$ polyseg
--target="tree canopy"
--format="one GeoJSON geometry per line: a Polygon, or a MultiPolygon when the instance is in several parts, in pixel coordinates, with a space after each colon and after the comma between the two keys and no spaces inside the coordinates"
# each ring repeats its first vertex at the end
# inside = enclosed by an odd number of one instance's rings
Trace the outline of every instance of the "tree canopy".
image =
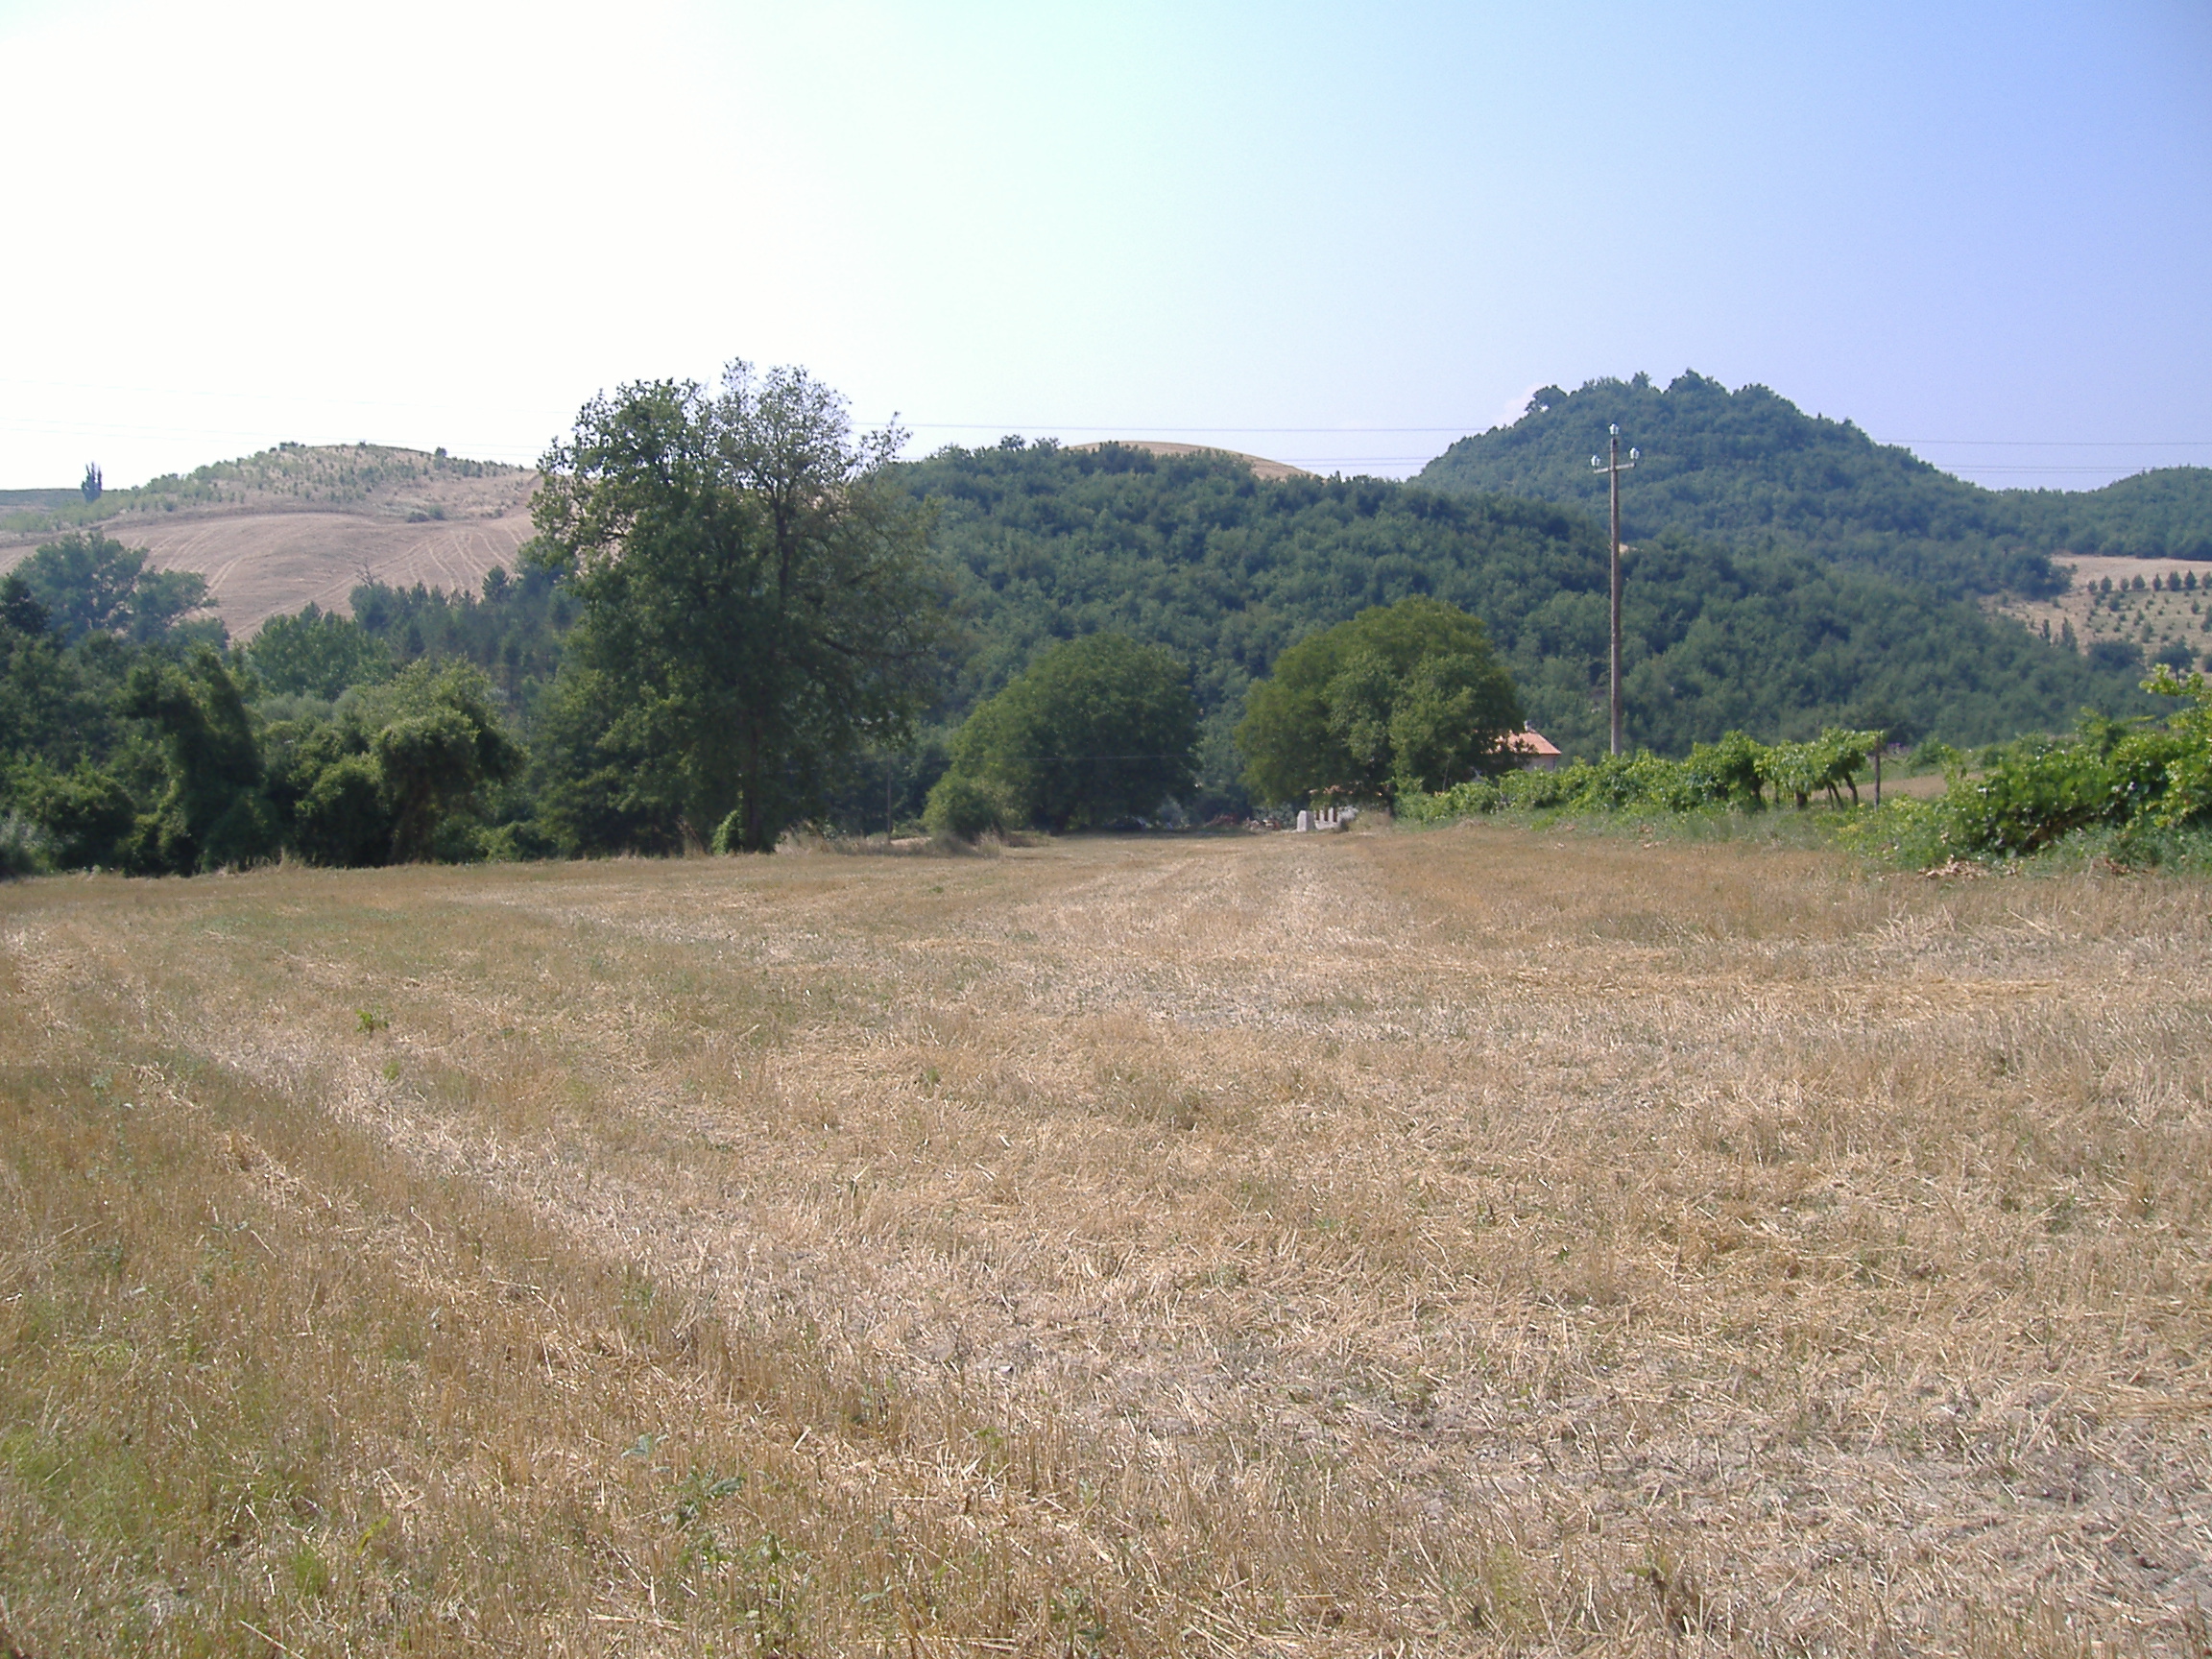
{"type": "Polygon", "coordinates": [[[583,613],[565,650],[562,741],[569,824],[584,828],[612,763],[630,813],[700,842],[734,814],[728,844],[763,852],[822,794],[828,763],[865,743],[901,740],[931,695],[944,613],[927,552],[927,513],[882,476],[900,435],[887,431],[854,440],[841,397],[794,368],[757,373],[742,361],[727,370],[718,395],[691,382],[637,382],[585,405],[571,436],[546,454],[529,558],[573,589],[583,613]]]}
{"type": "Polygon", "coordinates": [[[1850,421],[1810,416],[1764,385],[1728,388],[1692,371],[1663,387],[1645,375],[1593,380],[1572,394],[1551,386],[1534,394],[1519,421],[1456,442],[1419,473],[1416,483],[1454,493],[1507,493],[1602,513],[1606,487],[1588,464],[1615,423],[1643,452],[1632,481],[1623,492],[1623,537],[1634,543],[1668,531],[1740,547],[1789,546],[1960,593],[2056,591],[2061,582],[2044,555],[2061,551],[2212,558],[2212,468],[2168,468],[2092,491],[1988,490],[1948,474],[1901,446],[1880,445],[1850,421]]]}
{"type": "MultiPolygon", "coordinates": [[[[2045,641],[1980,603],[1994,589],[2046,582],[2053,493],[1977,492],[1758,389],[1622,381],[1539,395],[1530,416],[1437,464],[1450,492],[1368,478],[1261,480],[1234,457],[1008,441],[897,465],[890,433],[855,441],[837,397],[801,373],[735,367],[718,387],[650,381],[592,401],[553,455],[529,561],[468,592],[361,583],[346,618],[307,610],[230,652],[196,577],[148,570],[146,553],[94,533],[59,536],[0,583],[0,813],[15,861],[186,870],[285,851],[329,863],[769,845],[801,818],[858,829],[912,821],[941,775],[959,781],[963,822],[1095,823],[1149,814],[1168,793],[1204,817],[1280,791],[1456,786],[1490,764],[1511,703],[1572,757],[1604,745],[1605,550],[1581,427],[1618,414],[1647,452],[1630,497],[1625,695],[1629,741],[1668,756],[1809,742],[1831,727],[1975,744],[2070,726],[2084,705],[2118,718],[2150,711],[2133,640],[2045,641]],[[1194,707],[1197,734],[1111,741],[1046,709],[1082,667],[1111,714],[1118,674],[1175,690],[1143,718],[1194,707]],[[1334,630],[1412,600],[1408,614],[1480,617],[1483,650],[1332,652],[1334,630]],[[1014,756],[1194,755],[1190,775],[1085,781],[1014,756]],[[1513,462],[1499,480],[1558,500],[1465,492],[1468,461],[1513,462]],[[1019,681],[1028,688],[962,730],[1019,681]]],[[[476,462],[289,448],[178,484],[180,506],[246,490],[364,493],[476,462]]],[[[2071,522],[2140,552],[2196,534],[2202,469],[2178,469],[2063,500],[2071,522]]],[[[2,500],[63,516],[101,502],[2,500]]],[[[2190,642],[2169,640],[2160,658],[2183,668],[2190,642]]]]}
{"type": "MultiPolygon", "coordinates": [[[[39,546],[14,572],[44,607],[51,624],[70,639],[94,632],[122,635],[143,643],[162,637],[182,621],[208,607],[205,578],[193,572],[150,570],[146,549],[131,549],[108,536],[79,531],[39,546]]],[[[219,641],[225,637],[220,623],[211,619],[199,627],[200,637],[219,641]]]]}
{"type": "MultiPolygon", "coordinates": [[[[1013,444],[946,451],[898,470],[905,488],[938,504],[938,532],[973,646],[942,709],[953,717],[998,689],[1053,640],[1109,629],[1167,647],[1189,663],[1202,713],[1201,789],[1234,802],[1243,762],[1232,739],[1249,688],[1294,641],[1373,608],[1427,595],[1480,617],[1532,723],[1571,755],[1605,748],[1605,538],[1601,520],[1551,503],[1485,494],[1458,495],[1374,479],[1259,481],[1238,462],[1215,455],[1159,456],[1116,445],[1084,451],[1013,444]]],[[[1625,604],[1628,739],[1675,756],[1738,727],[1772,739],[1808,739],[1828,726],[1886,725],[1963,744],[1996,740],[2024,730],[2067,728],[2084,704],[2121,713],[2149,710],[2130,667],[2099,665],[1936,585],[1784,543],[1751,545],[1668,531],[1639,543],[1630,556],[1625,604]]]]}
{"type": "Polygon", "coordinates": [[[1247,760],[1245,781],[1257,799],[1279,804],[1323,790],[1383,798],[1401,787],[1434,792],[1510,764],[1504,741],[1525,723],[1511,679],[1495,656],[1481,621],[1440,600],[1417,596],[1362,612],[1350,620],[1310,636],[1279,656],[1272,676],[1253,688],[1235,736],[1247,760]]]}
{"type": "Polygon", "coordinates": [[[376,683],[389,676],[394,666],[380,641],[352,618],[334,612],[325,613],[311,602],[300,614],[269,617],[247,648],[247,656],[267,688],[277,693],[305,694],[333,701],[353,685],[376,683]]]}
{"type": "MultiPolygon", "coordinates": [[[[1008,818],[1059,830],[1102,826],[1151,813],[1170,797],[1187,796],[1194,781],[1198,715],[1186,666],[1163,647],[1140,643],[1118,633],[1103,633],[1051,646],[1002,690],[977,707],[952,739],[945,790],[983,784],[1008,818]]],[[[938,816],[957,831],[969,822],[941,802],[938,816]]]]}

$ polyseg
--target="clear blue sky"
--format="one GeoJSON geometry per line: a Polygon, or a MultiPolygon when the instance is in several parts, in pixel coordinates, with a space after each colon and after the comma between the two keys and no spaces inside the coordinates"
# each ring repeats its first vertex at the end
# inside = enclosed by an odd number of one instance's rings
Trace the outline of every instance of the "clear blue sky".
{"type": "Polygon", "coordinates": [[[92,458],[119,484],[291,439],[389,442],[527,461],[595,389],[633,377],[711,374],[730,356],[803,363],[848,394],[863,421],[901,413],[919,450],[1007,432],[1185,436],[1342,470],[1406,474],[1458,435],[1504,419],[1535,385],[1693,368],[1736,386],[1753,380],[1984,482],[2085,486],[2151,465],[2212,459],[2212,8],[2198,0],[2056,5],[881,5],[0,4],[0,154],[9,157],[0,277],[0,488],[72,484],[92,458]]]}

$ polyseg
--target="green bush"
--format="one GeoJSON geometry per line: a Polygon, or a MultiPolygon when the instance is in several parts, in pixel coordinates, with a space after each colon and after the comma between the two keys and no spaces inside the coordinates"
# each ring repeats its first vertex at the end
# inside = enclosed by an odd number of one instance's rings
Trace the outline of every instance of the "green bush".
{"type": "Polygon", "coordinates": [[[2202,862],[2212,836],[2212,692],[2200,673],[2182,681],[2162,667],[2144,685],[2157,694],[2188,700],[2161,731],[2087,712],[2071,737],[2029,736],[1980,755],[1981,776],[1968,777],[1965,757],[1952,756],[1947,792],[1936,802],[1894,802],[1850,831],[1850,843],[1900,861],[1933,866],[1954,859],[2015,859],[2067,846],[2076,852],[2130,863],[2202,862]]]}
{"type": "Polygon", "coordinates": [[[1741,732],[1730,732],[1716,743],[1695,745],[1687,760],[1674,761],[1645,752],[1575,763],[1552,772],[1524,770],[1490,779],[1477,779],[1436,794],[1403,793],[1398,802],[1399,814],[1416,822],[1436,822],[1503,810],[1683,813],[1733,809],[1758,812],[1766,805],[1762,785],[1769,781],[1806,805],[1813,791],[1824,790],[1839,804],[1839,787],[1848,787],[1857,801],[1856,779],[1880,740],[1877,733],[1832,729],[1811,743],[1764,746],[1741,732]]]}
{"type": "Polygon", "coordinates": [[[115,867],[126,863],[124,852],[137,824],[137,807],[128,789],[112,776],[84,760],[64,774],[35,756],[17,766],[8,781],[7,793],[21,820],[37,832],[44,856],[56,868],[115,867]]]}
{"type": "Polygon", "coordinates": [[[265,775],[259,738],[246,707],[239,679],[209,645],[201,644],[181,665],[150,659],[136,663],[126,677],[117,707],[124,715],[146,722],[158,734],[164,754],[168,789],[153,812],[139,820],[122,861],[132,870],[182,874],[246,866],[276,855],[280,844],[280,822],[265,793],[265,775]]]}
{"type": "Polygon", "coordinates": [[[488,791],[519,776],[526,757],[509,734],[494,706],[489,678],[470,664],[419,661],[383,685],[350,689],[327,717],[310,712],[269,729],[273,796],[291,820],[291,845],[312,862],[342,867],[418,861],[465,862],[490,855],[482,831],[488,791]]]}
{"type": "Polygon", "coordinates": [[[0,817],[0,880],[13,879],[44,872],[49,866],[45,835],[37,827],[18,813],[10,812],[0,817]]]}
{"type": "Polygon", "coordinates": [[[1100,633],[1050,646],[999,693],[977,708],[951,738],[950,771],[980,785],[984,795],[959,795],[962,821],[973,821],[987,797],[1001,828],[1036,822],[1056,831],[1101,827],[1124,818],[1152,814],[1168,799],[1188,795],[1194,781],[1199,710],[1188,688],[1188,669],[1171,653],[1115,633],[1100,633]]]}
{"type": "Polygon", "coordinates": [[[1525,723],[1517,693],[1479,619],[1435,598],[1416,595],[1387,607],[1370,607],[1350,620],[1310,635],[1279,655],[1269,677],[1253,687],[1235,738],[1248,758],[1243,780],[1257,799],[1281,803],[1326,791],[1366,800],[1410,795],[1509,770],[1507,743],[1525,723]]]}
{"type": "Polygon", "coordinates": [[[1003,793],[989,781],[950,771],[930,790],[924,811],[924,825],[933,836],[971,842],[988,832],[1006,830],[1010,814],[1003,793]]]}
{"type": "Polygon", "coordinates": [[[282,615],[270,618],[245,651],[265,687],[273,693],[311,695],[326,701],[337,699],[350,685],[377,684],[392,677],[393,663],[383,644],[347,615],[322,612],[312,603],[296,616],[282,615]]]}

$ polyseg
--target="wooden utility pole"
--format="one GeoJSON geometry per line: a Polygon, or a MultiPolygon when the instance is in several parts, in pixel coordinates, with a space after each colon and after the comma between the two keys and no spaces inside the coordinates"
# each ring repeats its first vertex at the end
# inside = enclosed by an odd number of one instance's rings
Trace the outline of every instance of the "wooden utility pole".
{"type": "Polygon", "coordinates": [[[1605,471],[1608,475],[1610,515],[1609,610],[1609,678],[1610,753],[1617,756],[1623,752],[1622,672],[1623,642],[1622,622],[1623,577],[1620,517],[1620,473],[1634,468],[1640,452],[1632,446],[1624,463],[1620,452],[1618,424],[1609,425],[1609,455],[1604,462],[1595,455],[1591,459],[1592,469],[1605,471]]]}

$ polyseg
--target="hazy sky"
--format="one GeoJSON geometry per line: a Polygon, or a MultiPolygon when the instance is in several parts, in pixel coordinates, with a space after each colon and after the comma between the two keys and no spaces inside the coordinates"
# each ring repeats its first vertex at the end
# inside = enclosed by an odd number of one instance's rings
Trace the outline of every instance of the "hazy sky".
{"type": "Polygon", "coordinates": [[[1984,482],[2086,486],[2154,464],[2212,463],[2212,17],[2203,0],[1992,5],[793,5],[1,3],[0,488],[73,484],[92,458],[119,484],[294,440],[386,442],[530,461],[594,390],[630,378],[711,375],[728,357],[801,362],[848,394],[863,422],[902,415],[918,451],[1003,434],[1182,436],[1336,469],[1406,474],[1459,435],[1508,418],[1536,385],[1693,368],[1734,386],[1754,380],[1984,482]]]}

